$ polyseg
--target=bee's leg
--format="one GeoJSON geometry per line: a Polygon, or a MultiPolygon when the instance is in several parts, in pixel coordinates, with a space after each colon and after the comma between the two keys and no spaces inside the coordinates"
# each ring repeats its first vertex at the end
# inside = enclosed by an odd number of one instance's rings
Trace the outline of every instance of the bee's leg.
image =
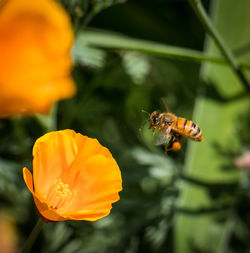
{"type": "Polygon", "coordinates": [[[153,128],[152,133],[153,137],[155,134],[155,128],[153,128]]]}
{"type": "Polygon", "coordinates": [[[181,145],[183,141],[183,136],[181,135],[174,134],[176,135],[173,135],[168,143],[165,148],[165,153],[167,154],[168,151],[171,150],[177,151],[181,149],[181,145]]]}
{"type": "Polygon", "coordinates": [[[171,136],[171,138],[168,143],[165,147],[165,153],[166,155],[168,151],[171,150],[172,150],[173,143],[175,142],[175,137],[173,136],[171,136]]]}
{"type": "Polygon", "coordinates": [[[182,144],[184,139],[183,136],[178,134],[178,136],[176,133],[175,137],[177,142],[178,141],[181,145],[182,144]]]}

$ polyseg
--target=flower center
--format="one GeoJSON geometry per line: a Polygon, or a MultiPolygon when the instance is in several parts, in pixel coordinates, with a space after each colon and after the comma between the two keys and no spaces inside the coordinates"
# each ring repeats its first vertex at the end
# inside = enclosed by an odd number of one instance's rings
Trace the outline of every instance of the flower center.
{"type": "Polygon", "coordinates": [[[71,191],[69,184],[64,183],[61,179],[56,179],[49,189],[47,198],[51,204],[51,208],[56,209],[63,208],[72,198],[75,193],[75,189],[74,191],[71,191]]]}

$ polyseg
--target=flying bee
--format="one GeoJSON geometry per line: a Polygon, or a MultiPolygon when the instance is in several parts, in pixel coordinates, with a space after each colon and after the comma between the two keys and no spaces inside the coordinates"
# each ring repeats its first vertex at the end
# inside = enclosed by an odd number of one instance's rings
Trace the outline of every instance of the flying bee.
{"type": "Polygon", "coordinates": [[[184,136],[194,141],[202,142],[204,138],[202,132],[198,126],[190,120],[183,118],[178,117],[173,114],[169,112],[165,112],[161,113],[159,111],[155,111],[151,114],[143,110],[141,110],[149,115],[150,126],[148,127],[153,130],[153,136],[156,129],[162,134],[160,142],[158,144],[166,143],[169,137],[170,139],[165,147],[166,154],[170,150],[176,151],[181,149],[181,147],[183,140],[183,136],[184,136]]]}

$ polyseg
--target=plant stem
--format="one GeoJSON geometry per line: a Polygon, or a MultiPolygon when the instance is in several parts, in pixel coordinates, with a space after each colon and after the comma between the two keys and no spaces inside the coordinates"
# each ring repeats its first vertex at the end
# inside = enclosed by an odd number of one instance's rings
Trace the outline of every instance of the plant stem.
{"type": "Polygon", "coordinates": [[[34,116],[36,120],[40,125],[45,133],[49,131],[53,131],[57,130],[57,117],[56,119],[57,110],[58,106],[56,102],[55,102],[49,114],[47,115],[36,114],[35,116],[34,116]]]}
{"type": "Polygon", "coordinates": [[[44,222],[41,218],[39,218],[35,226],[29,236],[25,243],[23,248],[21,252],[22,253],[29,253],[37,237],[41,230],[42,226],[44,222]]]}
{"type": "Polygon", "coordinates": [[[200,0],[188,0],[191,6],[202,23],[206,30],[214,40],[223,55],[228,63],[229,63],[235,73],[241,81],[245,88],[249,93],[250,90],[250,86],[248,81],[244,75],[237,60],[234,56],[232,52],[227,46],[225,42],[213,24],[211,20],[205,10],[200,0]]]}
{"type": "MultiPolygon", "coordinates": [[[[132,38],[122,35],[111,32],[105,31],[101,31],[85,30],[84,33],[78,35],[79,44],[86,44],[92,47],[96,47],[112,49],[124,50],[137,51],[143,53],[169,58],[199,62],[205,61],[217,64],[227,64],[227,61],[225,61],[224,57],[222,58],[207,55],[199,51],[194,50],[190,49],[172,46],[163,44],[156,42],[132,38]]],[[[242,62],[238,64],[240,64],[240,68],[245,69],[250,69],[250,64],[242,62]]]]}

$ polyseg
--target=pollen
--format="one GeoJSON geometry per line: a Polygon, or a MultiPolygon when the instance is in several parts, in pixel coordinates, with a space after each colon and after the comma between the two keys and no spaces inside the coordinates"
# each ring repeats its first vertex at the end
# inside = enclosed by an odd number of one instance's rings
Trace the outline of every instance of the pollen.
{"type": "Polygon", "coordinates": [[[47,197],[51,204],[51,208],[55,209],[64,208],[69,202],[72,198],[75,193],[75,189],[74,191],[71,191],[69,184],[65,183],[60,179],[56,179],[52,185],[51,186],[48,192],[48,196],[47,197]]]}

